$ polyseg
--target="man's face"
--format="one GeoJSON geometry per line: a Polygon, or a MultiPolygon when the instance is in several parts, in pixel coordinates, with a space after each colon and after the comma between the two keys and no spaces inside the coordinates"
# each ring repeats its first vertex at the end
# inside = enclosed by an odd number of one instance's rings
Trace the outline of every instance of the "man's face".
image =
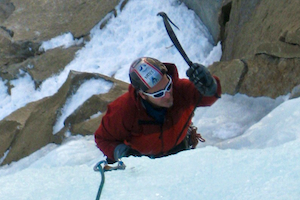
{"type": "Polygon", "coordinates": [[[139,92],[140,96],[144,99],[151,103],[153,106],[160,107],[170,108],[173,104],[173,90],[171,77],[169,77],[166,75],[164,75],[162,79],[152,88],[149,89],[145,92],[139,92]],[[156,94],[158,95],[150,96],[150,95],[152,94],[156,94]],[[154,97],[156,96],[160,96],[162,93],[162,96],[160,97],[154,97]]]}

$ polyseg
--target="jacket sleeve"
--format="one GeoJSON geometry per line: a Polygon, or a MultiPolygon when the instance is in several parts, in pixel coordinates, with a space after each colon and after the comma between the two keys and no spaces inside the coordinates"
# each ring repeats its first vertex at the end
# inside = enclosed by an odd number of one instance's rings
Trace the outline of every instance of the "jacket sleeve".
{"type": "Polygon", "coordinates": [[[213,96],[204,96],[200,93],[192,82],[188,79],[179,79],[176,84],[175,82],[177,88],[185,102],[189,103],[194,106],[197,105],[197,107],[201,107],[210,106],[214,103],[221,97],[221,92],[222,94],[221,88],[220,81],[218,77],[214,76],[215,79],[217,83],[217,93],[213,96]],[[199,101],[200,99],[200,103],[199,101]]]}
{"type": "Polygon", "coordinates": [[[199,106],[210,106],[214,103],[220,98],[222,93],[220,81],[218,77],[214,76],[213,76],[215,79],[217,83],[217,93],[213,96],[202,96],[202,98],[200,102],[199,106]]]}
{"type": "Polygon", "coordinates": [[[124,141],[130,137],[130,133],[128,129],[126,127],[127,124],[130,124],[130,120],[131,118],[130,113],[126,113],[126,110],[124,110],[124,104],[122,109],[118,106],[122,103],[118,101],[114,102],[109,105],[106,113],[103,117],[101,123],[99,127],[96,131],[94,135],[97,146],[109,159],[114,160],[114,150],[116,146],[122,143],[124,143],[124,141]]]}

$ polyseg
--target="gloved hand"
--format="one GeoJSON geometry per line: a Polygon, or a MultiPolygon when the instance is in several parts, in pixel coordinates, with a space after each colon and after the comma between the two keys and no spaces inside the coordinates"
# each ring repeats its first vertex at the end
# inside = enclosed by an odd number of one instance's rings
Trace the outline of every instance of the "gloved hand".
{"type": "Polygon", "coordinates": [[[114,150],[114,158],[117,162],[117,160],[122,158],[123,157],[127,157],[131,155],[136,156],[141,156],[141,154],[137,151],[124,144],[120,144],[116,146],[114,150]]]}
{"type": "Polygon", "coordinates": [[[217,90],[217,85],[216,81],[210,73],[206,67],[198,63],[193,63],[193,64],[186,72],[187,76],[188,76],[190,81],[194,83],[199,92],[206,96],[212,96],[216,94],[217,90]]]}
{"type": "Polygon", "coordinates": [[[122,158],[123,157],[129,156],[127,154],[130,148],[130,147],[124,144],[120,144],[116,146],[114,150],[114,158],[117,162],[117,160],[122,158]]]}

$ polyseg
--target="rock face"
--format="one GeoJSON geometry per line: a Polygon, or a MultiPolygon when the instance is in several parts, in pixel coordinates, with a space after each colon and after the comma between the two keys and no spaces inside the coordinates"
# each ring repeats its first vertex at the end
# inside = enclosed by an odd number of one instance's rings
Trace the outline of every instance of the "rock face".
{"type": "Polygon", "coordinates": [[[66,32],[71,32],[74,36],[76,38],[88,35],[90,30],[108,13],[112,11],[119,2],[118,0],[91,0],[87,1],[83,0],[72,0],[68,1],[54,0],[49,1],[47,0],[11,0],[15,8],[15,9],[3,24],[7,29],[13,31],[14,35],[14,40],[17,41],[28,40],[38,42],[52,38],[66,32]]]}
{"type": "Polygon", "coordinates": [[[60,143],[64,137],[64,133],[69,130],[73,133],[88,134],[92,134],[98,127],[102,117],[105,112],[107,104],[111,102],[117,96],[119,96],[127,90],[129,84],[98,74],[82,73],[71,71],[67,79],[57,93],[50,97],[31,103],[24,107],[14,112],[0,122],[0,138],[1,144],[0,151],[2,155],[9,148],[9,152],[2,164],[6,164],[20,159],[30,154],[51,142],[60,143]],[[61,110],[72,93],[77,90],[84,81],[90,80],[91,79],[103,79],[112,82],[113,86],[109,92],[105,94],[95,95],[90,98],[76,110],[64,122],[65,126],[57,133],[53,135],[53,126],[58,118],[61,110]],[[103,114],[95,118],[91,119],[89,117],[100,112],[103,114]]]}
{"type": "Polygon", "coordinates": [[[300,2],[296,0],[255,0],[249,1],[244,0],[240,1],[230,1],[231,6],[229,20],[225,26],[225,33],[222,37],[223,45],[223,55],[222,60],[229,60],[244,57],[248,55],[253,55],[261,53],[269,54],[273,56],[287,58],[287,57],[292,58],[298,54],[299,57],[299,48],[294,49],[295,44],[298,48],[300,44],[299,42],[300,34],[299,36],[300,27],[299,23],[300,15],[299,10],[300,2]],[[295,49],[298,53],[292,55],[286,55],[290,52],[294,51],[295,49]],[[272,51],[276,51],[276,55],[272,55],[272,51]],[[283,48],[281,53],[280,47],[283,48]]]}
{"type": "Polygon", "coordinates": [[[187,6],[194,9],[198,14],[211,32],[213,38],[221,41],[223,54],[220,62],[215,63],[208,68],[221,78],[224,93],[232,94],[243,93],[252,96],[267,96],[273,98],[290,93],[294,88],[300,84],[298,64],[300,56],[300,27],[299,22],[300,18],[300,14],[299,10],[300,2],[296,0],[232,0],[214,1],[198,0],[194,1],[188,0],[182,0],[187,6]]]}
{"type": "Polygon", "coordinates": [[[290,93],[300,82],[299,76],[300,74],[299,66],[300,46],[300,26],[299,22],[300,16],[300,2],[296,0],[255,0],[251,1],[243,0],[234,0],[230,1],[223,1],[220,16],[221,28],[220,35],[223,51],[221,62],[215,63],[210,67],[213,72],[222,77],[221,80],[224,88],[231,88],[222,92],[233,94],[238,92],[246,94],[250,96],[268,96],[273,98],[290,93]],[[237,70],[235,65],[224,66],[223,62],[230,62],[239,58],[244,65],[239,66],[242,68],[239,80],[235,83],[226,80],[231,76],[231,71],[237,70]]]}
{"type": "Polygon", "coordinates": [[[233,94],[240,93],[255,97],[262,96],[268,96],[272,98],[275,98],[281,95],[285,95],[292,92],[293,88],[300,84],[299,76],[300,72],[300,68],[295,66],[300,64],[300,59],[286,59],[274,57],[264,54],[254,55],[254,56],[243,59],[236,59],[229,61],[224,61],[215,63],[210,67],[210,71],[214,74],[220,77],[223,88],[223,93],[233,94]]]}
{"type": "Polygon", "coordinates": [[[12,14],[15,9],[15,7],[13,3],[8,0],[1,0],[0,5],[0,24],[1,24],[12,14]]]}
{"type": "Polygon", "coordinates": [[[216,44],[220,39],[220,26],[218,22],[219,19],[218,16],[219,11],[222,4],[222,0],[213,0],[215,1],[209,0],[182,0],[187,6],[188,7],[194,10],[197,15],[199,16],[202,21],[207,27],[212,36],[213,39],[216,44]]]}
{"type": "MultiPolygon", "coordinates": [[[[214,74],[220,77],[224,93],[232,94],[241,93],[251,96],[268,96],[273,98],[290,93],[292,98],[300,97],[300,67],[300,23],[300,0],[219,0],[215,1],[203,0],[181,0],[191,8],[193,8],[211,32],[214,40],[222,43],[223,53],[221,61],[209,66],[209,70],[214,74]]],[[[0,5],[0,78],[5,81],[9,95],[12,87],[10,82],[20,76],[20,71],[26,71],[32,78],[37,88],[46,79],[64,69],[66,65],[74,59],[75,52],[83,46],[75,46],[65,49],[61,47],[44,52],[40,50],[41,42],[57,36],[63,33],[70,32],[76,38],[89,39],[89,32],[97,23],[100,29],[105,25],[105,19],[116,14],[114,9],[120,0],[93,0],[89,1],[77,0],[64,1],[56,0],[49,1],[43,0],[1,0],[0,5]]],[[[71,71],[67,79],[57,93],[52,96],[30,103],[0,120],[0,165],[7,164],[25,157],[49,143],[61,143],[65,136],[65,132],[86,135],[91,134],[96,130],[107,107],[108,103],[127,91],[128,84],[103,75],[71,71]],[[91,79],[110,81],[113,86],[108,93],[92,96],[65,119],[63,128],[53,135],[53,127],[60,115],[61,110],[74,90],[78,89],[82,82],[91,79]],[[91,118],[95,113],[97,117],[91,118]]],[[[122,1],[123,5],[128,1],[122,1]]]]}

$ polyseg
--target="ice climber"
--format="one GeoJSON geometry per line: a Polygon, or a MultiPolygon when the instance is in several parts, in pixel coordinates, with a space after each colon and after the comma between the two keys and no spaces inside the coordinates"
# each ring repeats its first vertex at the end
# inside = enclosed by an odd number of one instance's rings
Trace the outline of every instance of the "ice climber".
{"type": "Polygon", "coordinates": [[[95,140],[98,147],[107,157],[107,163],[115,163],[119,158],[130,156],[148,156],[152,158],[156,158],[176,153],[180,151],[195,148],[201,136],[192,125],[191,121],[193,114],[195,108],[201,106],[211,106],[221,95],[221,86],[218,77],[211,75],[207,68],[200,64],[194,63],[186,72],[189,79],[180,79],[175,65],[170,63],[163,63],[156,59],[148,57],[143,57],[134,61],[130,67],[129,74],[131,83],[127,92],[108,105],[108,109],[95,133],[95,140]]]}

